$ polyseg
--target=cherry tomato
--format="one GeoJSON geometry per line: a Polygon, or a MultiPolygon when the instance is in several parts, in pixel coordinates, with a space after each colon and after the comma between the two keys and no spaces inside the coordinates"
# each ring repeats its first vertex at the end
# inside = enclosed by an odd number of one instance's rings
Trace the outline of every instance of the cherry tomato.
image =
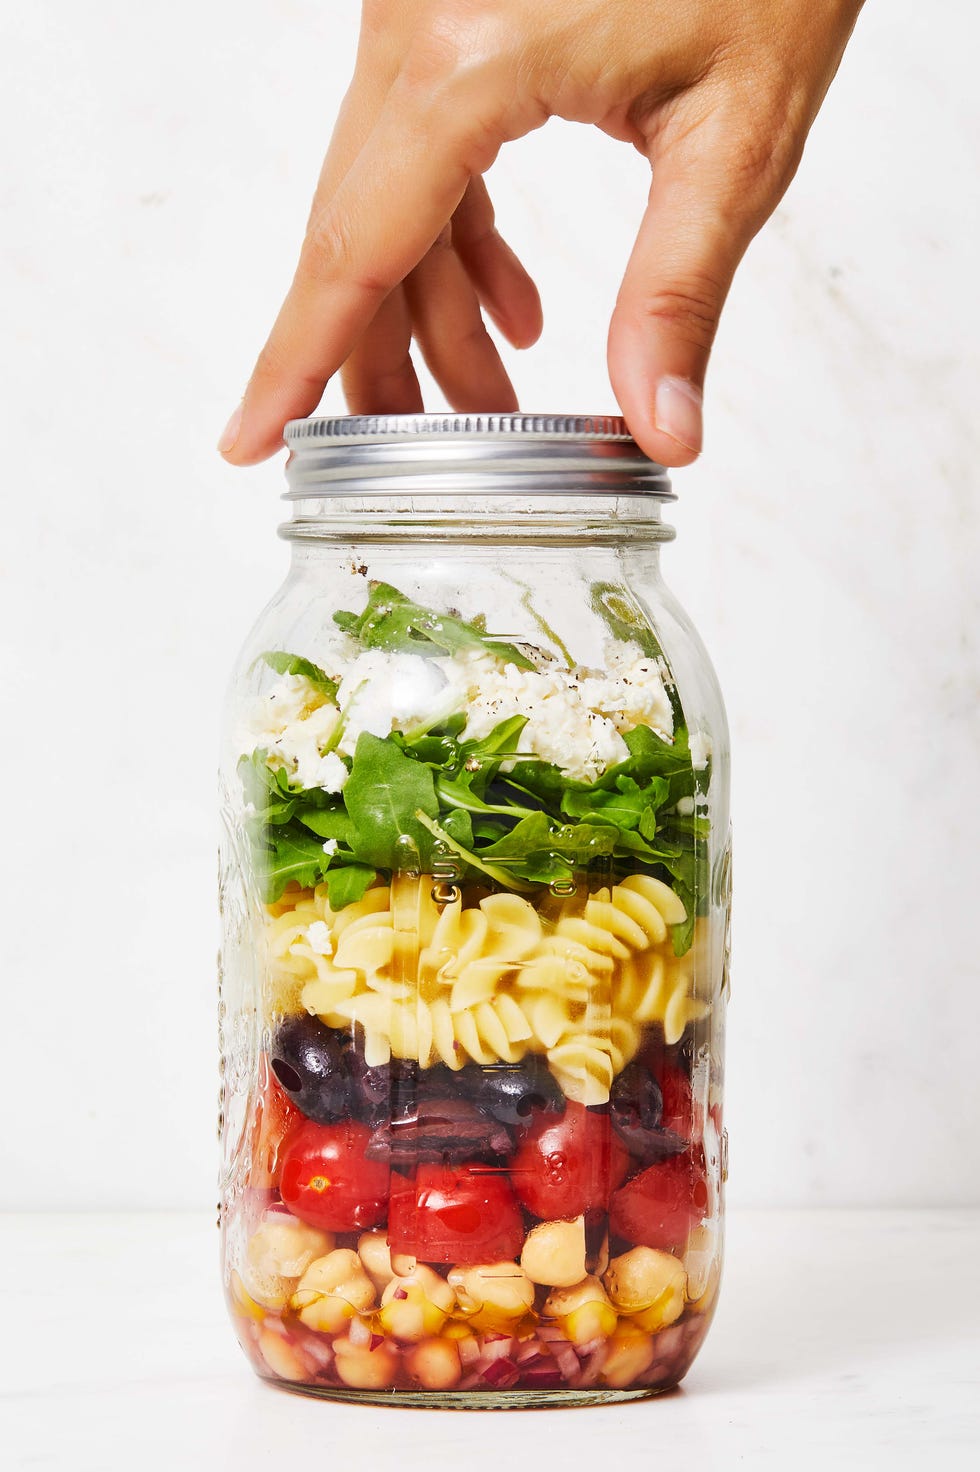
{"type": "Polygon", "coordinates": [[[664,1063],[657,1072],[663,1099],[662,1126],[690,1141],[695,1137],[695,1115],[690,1081],[685,1071],[676,1064],[664,1063]]]}
{"type": "Polygon", "coordinates": [[[522,1215],[511,1187],[500,1173],[479,1162],[457,1165],[420,1164],[412,1179],[393,1174],[389,1217],[388,1240],[392,1251],[412,1255],[426,1262],[470,1264],[515,1258],[520,1252],[524,1235],[522,1215]]]}
{"type": "Polygon", "coordinates": [[[259,1060],[258,1079],[258,1099],[252,1121],[252,1142],[248,1181],[249,1187],[254,1190],[267,1191],[277,1188],[282,1156],[291,1136],[302,1124],[304,1117],[288,1097],[269,1067],[267,1055],[263,1054],[259,1060]]]}
{"type": "Polygon", "coordinates": [[[629,1156],[613,1130],[608,1115],[593,1111],[578,1103],[569,1102],[563,1116],[542,1115],[528,1131],[511,1166],[511,1178],[521,1202],[535,1215],[545,1220],[568,1219],[594,1209],[605,1209],[611,1193],[621,1182],[628,1168],[629,1156]]]}
{"type": "Polygon", "coordinates": [[[704,1152],[700,1146],[694,1146],[682,1153],[654,1164],[631,1179],[614,1194],[610,1208],[610,1226],[613,1233],[632,1243],[673,1252],[683,1245],[692,1227],[702,1220],[708,1205],[708,1188],[704,1152]]]}
{"type": "Polygon", "coordinates": [[[288,1143],[282,1163],[280,1191],[283,1201],[295,1215],[310,1225],[332,1232],[346,1232],[374,1227],[385,1219],[390,1176],[388,1165],[366,1159],[366,1149],[371,1139],[371,1130],[354,1121],[324,1126],[307,1120],[288,1143]]]}

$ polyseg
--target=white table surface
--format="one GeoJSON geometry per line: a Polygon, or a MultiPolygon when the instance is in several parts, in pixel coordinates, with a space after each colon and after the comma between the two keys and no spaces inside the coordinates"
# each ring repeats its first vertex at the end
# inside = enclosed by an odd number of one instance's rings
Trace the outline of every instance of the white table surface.
{"type": "Polygon", "coordinates": [[[730,1222],[728,1264],[720,1307],[706,1346],[681,1391],[655,1400],[597,1408],[521,1413],[403,1411],[320,1402],[272,1389],[254,1377],[236,1345],[219,1296],[214,1222],[182,1214],[1,1217],[4,1321],[0,1333],[0,1467],[95,1472],[166,1469],[338,1472],[342,1469],[518,1469],[534,1457],[541,1472],[575,1469],[768,1469],[945,1469],[975,1466],[980,1446],[980,1211],[735,1213],[730,1222]]]}

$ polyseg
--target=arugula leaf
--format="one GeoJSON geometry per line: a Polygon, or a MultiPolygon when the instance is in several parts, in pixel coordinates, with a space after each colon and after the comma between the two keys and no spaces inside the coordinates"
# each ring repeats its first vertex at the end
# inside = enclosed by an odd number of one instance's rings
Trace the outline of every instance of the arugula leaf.
{"type": "Polygon", "coordinates": [[[273,825],[285,823],[291,819],[296,809],[297,801],[282,784],[279,771],[268,766],[267,752],[256,751],[239,760],[238,771],[242,782],[245,801],[254,808],[254,820],[273,825]]]}
{"type": "Polygon", "coordinates": [[[351,846],[356,858],[379,869],[398,868],[399,839],[406,837],[416,844],[423,860],[432,848],[427,832],[417,819],[419,810],[434,819],[440,810],[431,771],[425,764],[412,760],[393,740],[362,732],[356,745],[350,776],[343,790],[345,805],[352,823],[353,837],[351,846]]]}
{"type": "Polygon", "coordinates": [[[282,675],[296,675],[304,677],[308,682],[332,700],[336,699],[338,684],[318,666],[305,658],[283,651],[264,651],[260,657],[275,671],[282,675]]]}
{"type": "Polygon", "coordinates": [[[622,828],[639,830],[644,837],[651,838],[656,834],[656,810],[667,800],[669,785],[663,778],[653,777],[642,788],[633,777],[624,774],[618,777],[613,787],[595,787],[589,792],[565,792],[562,801],[562,809],[567,816],[579,819],[601,816],[604,820],[613,822],[622,828]]]}
{"type": "Polygon", "coordinates": [[[304,888],[313,888],[322,879],[328,860],[318,839],[291,824],[288,828],[260,830],[260,836],[266,838],[268,847],[255,847],[253,853],[257,877],[264,901],[271,904],[280,898],[288,883],[292,881],[304,888]]]}
{"type": "Polygon", "coordinates": [[[307,828],[323,840],[333,839],[353,849],[354,837],[353,824],[344,807],[340,806],[327,809],[308,808],[299,813],[299,821],[307,828]]]}
{"type": "Polygon", "coordinates": [[[537,884],[542,884],[565,879],[574,871],[585,867],[595,858],[612,855],[616,844],[616,835],[613,828],[583,823],[555,828],[544,813],[537,811],[521,819],[509,833],[480,851],[480,857],[490,857],[496,867],[503,867],[537,884]]]}
{"type": "Polygon", "coordinates": [[[514,645],[488,638],[475,624],[447,614],[441,614],[412,601],[391,585],[383,582],[371,582],[367,606],[359,616],[342,610],[334,614],[334,620],[341,629],[359,639],[369,648],[379,648],[394,652],[409,652],[421,654],[451,654],[462,648],[479,647],[523,669],[534,669],[533,665],[514,645]]]}
{"type": "Polygon", "coordinates": [[[326,875],[329,904],[334,911],[339,910],[352,903],[358,902],[377,877],[376,869],[357,863],[348,863],[341,867],[331,867],[326,875]]]}
{"type": "Polygon", "coordinates": [[[434,778],[435,790],[442,807],[450,809],[461,809],[473,813],[512,815],[515,811],[513,806],[487,804],[472,791],[469,783],[461,779],[455,780],[441,773],[436,773],[434,778]]]}
{"type": "Polygon", "coordinates": [[[601,617],[615,638],[622,642],[635,642],[648,658],[663,658],[663,651],[640,606],[625,587],[609,582],[595,582],[590,585],[590,601],[593,611],[601,617]]]}
{"type": "Polygon", "coordinates": [[[456,809],[444,815],[442,819],[442,827],[447,834],[460,845],[468,849],[474,849],[475,841],[472,819],[469,813],[460,809],[456,809]]]}

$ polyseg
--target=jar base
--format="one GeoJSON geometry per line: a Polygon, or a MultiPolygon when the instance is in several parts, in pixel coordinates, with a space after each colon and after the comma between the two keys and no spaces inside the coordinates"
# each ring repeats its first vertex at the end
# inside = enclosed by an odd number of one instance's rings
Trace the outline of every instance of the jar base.
{"type": "Polygon", "coordinates": [[[604,1388],[586,1389],[508,1390],[488,1392],[475,1391],[349,1390],[261,1377],[276,1388],[305,1396],[352,1404],[384,1405],[404,1409],[438,1409],[470,1411],[571,1408],[647,1399],[669,1394],[677,1389],[676,1385],[622,1389],[604,1388]]]}

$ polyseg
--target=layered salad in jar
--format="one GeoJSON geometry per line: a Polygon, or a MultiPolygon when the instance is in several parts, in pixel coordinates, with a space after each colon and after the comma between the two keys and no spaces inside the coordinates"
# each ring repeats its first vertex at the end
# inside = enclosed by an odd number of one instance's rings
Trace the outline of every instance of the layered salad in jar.
{"type": "Polygon", "coordinates": [[[707,739],[689,731],[667,663],[644,618],[621,590],[595,585],[592,604],[607,629],[601,669],[580,667],[550,628],[539,645],[494,637],[483,617],[426,608],[387,583],[369,583],[362,608],[334,614],[335,629],[314,649],[264,652],[271,674],[237,738],[249,870],[257,907],[261,1044],[242,1151],[243,1185],[228,1207],[227,1293],[242,1344],[260,1374],[321,1394],[458,1396],[651,1391],[678,1383],[705,1335],[717,1288],[720,1102],[711,1058],[712,1006],[720,981],[709,962],[706,864],[711,755],[707,739]]]}

